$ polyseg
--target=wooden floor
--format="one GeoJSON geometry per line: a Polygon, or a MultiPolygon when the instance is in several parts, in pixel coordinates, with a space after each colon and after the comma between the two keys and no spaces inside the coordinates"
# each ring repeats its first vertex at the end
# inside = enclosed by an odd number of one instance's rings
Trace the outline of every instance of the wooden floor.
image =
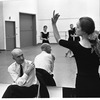
{"type": "MultiPolygon", "coordinates": [[[[60,46],[57,44],[51,44],[52,48],[52,52],[55,56],[56,57],[54,69],[54,78],[56,82],[58,88],[59,87],[70,87],[74,88],[75,86],[76,70],[77,72],[76,68],[76,65],[74,57],[70,58],[71,57],[65,57],[65,53],[69,50],[66,48],[64,48],[60,46]]],[[[0,56],[0,84],[8,84],[12,83],[12,80],[7,70],[8,66],[13,62],[14,62],[12,58],[11,54],[10,52],[12,51],[1,51],[0,56]]],[[[34,57],[41,52],[40,45],[36,45],[38,46],[27,47],[23,48],[22,49],[24,53],[25,58],[30,60],[34,61],[34,57]]]]}

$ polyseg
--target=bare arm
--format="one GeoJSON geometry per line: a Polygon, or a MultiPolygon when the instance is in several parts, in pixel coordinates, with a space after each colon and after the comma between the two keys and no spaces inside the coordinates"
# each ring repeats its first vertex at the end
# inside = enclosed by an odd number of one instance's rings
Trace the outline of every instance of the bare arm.
{"type": "Polygon", "coordinates": [[[52,24],[54,36],[57,42],[59,42],[60,36],[57,28],[56,23],[60,15],[58,14],[59,13],[55,14],[55,9],[53,12],[53,18],[50,20],[52,20],[52,24]]]}
{"type": "Polygon", "coordinates": [[[42,33],[40,33],[40,40],[43,40],[42,35],[42,33]]]}

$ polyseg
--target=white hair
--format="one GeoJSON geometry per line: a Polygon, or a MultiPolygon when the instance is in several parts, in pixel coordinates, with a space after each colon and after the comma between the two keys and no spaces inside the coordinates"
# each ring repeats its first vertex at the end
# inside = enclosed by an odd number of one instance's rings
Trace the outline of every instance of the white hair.
{"type": "Polygon", "coordinates": [[[12,50],[11,53],[13,56],[23,54],[22,50],[20,48],[16,48],[12,50]]]}
{"type": "Polygon", "coordinates": [[[50,47],[50,44],[46,43],[43,43],[41,46],[41,50],[46,50],[47,47],[50,47]]]}

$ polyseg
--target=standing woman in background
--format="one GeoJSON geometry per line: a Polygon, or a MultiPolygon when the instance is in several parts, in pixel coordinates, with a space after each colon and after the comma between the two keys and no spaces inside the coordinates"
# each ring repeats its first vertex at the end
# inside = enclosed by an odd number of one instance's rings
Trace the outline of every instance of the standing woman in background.
{"type": "Polygon", "coordinates": [[[59,32],[56,25],[58,19],[60,15],[57,13],[56,15],[54,10],[53,15],[52,22],[53,32],[56,40],[59,44],[60,45],[66,48],[69,48],[74,54],[76,62],[77,67],[76,84],[75,83],[76,91],[76,96],[79,97],[100,97],[100,79],[98,71],[100,62],[99,63],[100,55],[100,49],[97,48],[97,43],[98,45],[97,39],[92,36],[95,32],[95,25],[93,20],[89,17],[81,17],[78,22],[77,24],[76,31],[76,35],[80,36],[81,38],[82,39],[78,42],[72,41],[68,41],[60,38],[59,32]]]}
{"type": "Polygon", "coordinates": [[[44,27],[43,25],[43,32],[41,32],[40,39],[41,41],[42,39],[42,43],[49,43],[49,32],[47,32],[47,28],[49,28],[45,25],[44,27]]]}
{"type": "Polygon", "coordinates": [[[70,23],[70,29],[68,31],[69,37],[68,41],[74,41],[73,37],[74,39],[73,35],[75,34],[75,28],[72,23],[71,25],[70,23]]]}
{"type": "MultiPolygon", "coordinates": [[[[68,34],[69,36],[68,41],[74,41],[75,39],[74,34],[75,36],[75,27],[73,27],[73,24],[70,24],[70,29],[68,30],[68,34]]],[[[69,57],[73,57],[74,56],[72,51],[69,49],[67,53],[66,52],[65,57],[69,56],[67,55],[70,54],[69,57]]]]}

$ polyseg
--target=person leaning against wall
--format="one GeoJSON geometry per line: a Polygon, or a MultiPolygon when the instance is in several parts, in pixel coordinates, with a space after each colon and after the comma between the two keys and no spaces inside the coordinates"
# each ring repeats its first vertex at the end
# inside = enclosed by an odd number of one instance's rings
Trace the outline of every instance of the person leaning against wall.
{"type": "MultiPolygon", "coordinates": [[[[100,58],[100,50],[97,45],[98,43],[98,42],[97,38],[95,38],[91,35],[95,34],[95,24],[92,18],[88,17],[81,17],[77,23],[76,26],[76,35],[80,36],[81,38],[81,40],[79,42],[69,41],[62,39],[61,38],[59,34],[59,32],[56,24],[60,15],[54,11],[53,14],[52,20],[52,24],[54,36],[59,45],[64,46],[62,47],[69,48],[74,54],[74,55],[76,62],[77,67],[76,84],[75,83],[76,91],[76,97],[100,97],[100,79],[98,71],[99,66],[100,62],[99,60],[100,58]]],[[[100,48],[100,43],[99,46],[100,48]]]]}

